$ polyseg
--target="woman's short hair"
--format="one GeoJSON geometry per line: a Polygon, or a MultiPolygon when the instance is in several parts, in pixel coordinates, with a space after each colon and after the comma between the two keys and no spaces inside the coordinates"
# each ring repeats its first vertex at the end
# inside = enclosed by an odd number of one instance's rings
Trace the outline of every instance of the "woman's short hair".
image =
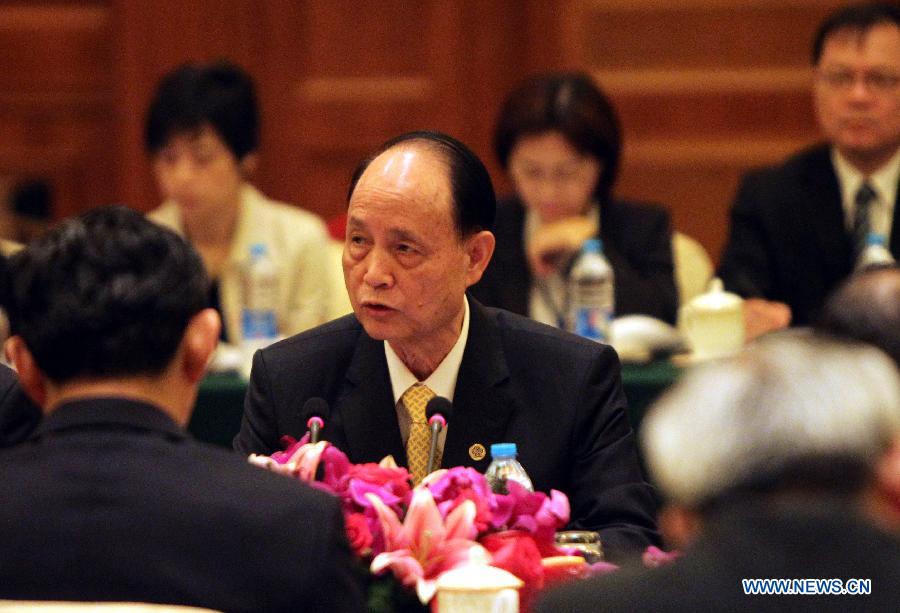
{"type": "Polygon", "coordinates": [[[596,158],[603,166],[594,195],[601,204],[607,201],[617,176],[621,149],[621,132],[619,120],[612,103],[587,74],[577,73],[552,73],[537,75],[526,80],[510,93],[502,107],[495,131],[494,146],[497,159],[506,171],[512,150],[522,137],[554,131],[560,133],[579,153],[596,158]]]}
{"type": "Polygon", "coordinates": [[[175,135],[196,132],[208,124],[212,128],[238,160],[258,149],[259,113],[254,84],[249,75],[237,66],[227,61],[221,60],[210,64],[189,63],[180,66],[162,78],[149,107],[145,125],[145,147],[149,153],[154,154],[161,150],[175,135]]]}

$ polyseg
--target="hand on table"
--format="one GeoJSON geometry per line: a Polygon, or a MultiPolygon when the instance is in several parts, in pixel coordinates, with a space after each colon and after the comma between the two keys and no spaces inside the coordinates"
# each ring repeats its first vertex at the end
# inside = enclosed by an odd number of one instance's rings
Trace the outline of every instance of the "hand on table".
{"type": "Polygon", "coordinates": [[[790,323],[792,315],[789,306],[783,303],[756,298],[748,298],[743,302],[745,330],[745,341],[749,342],[766,333],[786,328],[790,323]]]}
{"type": "Polygon", "coordinates": [[[544,277],[562,268],[572,255],[579,251],[584,241],[596,234],[597,228],[595,220],[581,216],[573,216],[542,225],[530,238],[527,248],[527,256],[532,273],[539,278],[544,277]]]}

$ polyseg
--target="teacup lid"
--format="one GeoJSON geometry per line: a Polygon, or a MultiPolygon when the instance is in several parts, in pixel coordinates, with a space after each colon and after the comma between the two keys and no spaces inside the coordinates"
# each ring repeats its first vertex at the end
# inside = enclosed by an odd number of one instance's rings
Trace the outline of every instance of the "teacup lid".
{"type": "Polygon", "coordinates": [[[725,291],[723,284],[720,278],[716,277],[710,281],[708,293],[697,296],[689,302],[693,307],[705,310],[723,310],[735,308],[739,306],[743,303],[743,299],[736,294],[725,291]]]}
{"type": "Polygon", "coordinates": [[[524,584],[521,580],[510,572],[496,567],[480,565],[469,565],[450,570],[440,575],[437,581],[438,590],[468,591],[499,590],[510,588],[519,588],[524,584]]]}

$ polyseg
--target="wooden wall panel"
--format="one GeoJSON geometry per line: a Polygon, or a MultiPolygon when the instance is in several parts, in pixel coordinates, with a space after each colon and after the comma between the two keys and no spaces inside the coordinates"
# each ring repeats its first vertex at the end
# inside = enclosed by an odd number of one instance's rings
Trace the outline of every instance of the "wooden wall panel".
{"type": "MultiPolygon", "coordinates": [[[[437,129],[449,132],[468,143],[491,164],[490,141],[495,114],[504,93],[529,69],[511,70],[528,52],[521,33],[535,16],[546,16],[540,2],[452,0],[412,3],[401,0],[362,2],[343,1],[328,2],[266,2],[264,14],[266,37],[260,71],[266,110],[260,181],[274,195],[330,217],[343,211],[348,178],[359,160],[381,142],[406,130],[437,129]]],[[[555,36],[545,36],[540,49],[549,50],[557,44],[555,36]]]]}
{"type": "Polygon", "coordinates": [[[112,0],[116,56],[114,61],[116,126],[115,134],[119,169],[118,191],[122,201],[139,210],[147,211],[158,205],[160,201],[143,144],[143,123],[150,98],[160,78],[169,71],[188,61],[207,61],[228,57],[255,75],[258,68],[259,48],[266,35],[261,19],[260,2],[252,0],[202,0],[186,2],[179,0],[158,0],[151,2],[139,2],[131,0],[112,0]]]}
{"type": "Polygon", "coordinates": [[[726,228],[726,215],[738,176],[750,166],[773,162],[818,136],[810,102],[809,39],[817,23],[842,0],[557,0],[217,0],[138,2],[115,0],[81,2],[60,0],[0,4],[0,177],[41,175],[56,183],[62,215],[114,199],[146,211],[159,202],[143,144],[143,122],[148,101],[161,75],[185,61],[228,57],[247,68],[258,82],[263,119],[261,161],[253,180],[267,193],[329,217],[342,210],[349,173],[360,158],[382,140],[408,129],[433,128],[449,131],[471,145],[489,166],[501,194],[510,188],[493,158],[491,140],[498,107],[508,91],[526,75],[550,69],[586,69],[609,92],[622,117],[626,143],[620,194],[659,201],[670,207],[678,227],[698,237],[717,258],[726,228]]]}
{"type": "Polygon", "coordinates": [[[107,138],[113,127],[110,118],[112,103],[112,72],[111,23],[109,7],[105,2],[57,2],[53,3],[20,3],[0,5],[0,175],[7,177],[7,185],[14,185],[18,180],[33,179],[48,181],[55,196],[55,217],[63,217],[83,209],[83,202],[107,202],[114,198],[116,173],[112,162],[115,151],[110,148],[107,138]]]}
{"type": "Polygon", "coordinates": [[[810,47],[813,33],[826,14],[843,2],[826,0],[680,0],[633,2],[622,0],[586,0],[568,2],[564,52],[569,63],[586,68],[610,94],[622,117],[626,147],[619,193],[662,202],[671,208],[677,228],[698,238],[717,260],[724,241],[729,207],[740,175],[752,166],[772,163],[819,137],[811,103],[810,47]]]}

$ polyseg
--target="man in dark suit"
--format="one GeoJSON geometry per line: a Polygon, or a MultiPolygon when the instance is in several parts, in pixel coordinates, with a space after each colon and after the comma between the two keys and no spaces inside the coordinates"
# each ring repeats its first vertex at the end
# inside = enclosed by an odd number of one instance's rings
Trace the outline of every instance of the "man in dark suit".
{"type": "Polygon", "coordinates": [[[277,344],[255,355],[242,429],[234,441],[237,451],[272,453],[283,435],[302,436],[305,426],[302,409],[307,398],[323,397],[332,408],[323,433],[355,462],[377,461],[389,453],[420,480],[426,466],[419,462],[420,443],[430,441],[424,416],[408,393],[436,394],[451,399],[456,408],[441,439],[443,466],[468,465],[484,472],[490,460],[486,450],[496,442],[517,442],[520,459],[538,490],[560,489],[571,498],[572,526],[600,531],[606,551],[614,558],[635,552],[656,541],[655,506],[651,488],[643,481],[626,413],[618,360],[613,350],[501,310],[485,308],[466,296],[466,289],[479,280],[494,250],[492,226],[496,202],[488,173],[478,158],[457,140],[432,132],[405,134],[386,143],[356,170],[349,193],[347,236],[343,259],[345,280],[355,313],[277,344]]]}
{"type": "Polygon", "coordinates": [[[900,256],[900,214],[896,203],[900,170],[900,8],[895,4],[882,3],[848,7],[832,15],[819,29],[813,44],[814,98],[819,124],[828,142],[799,153],[780,166],[751,172],[744,178],[732,209],[730,233],[723,253],[719,273],[728,288],[750,299],[745,304],[748,333],[751,337],[789,324],[806,325],[812,322],[828,294],[853,271],[870,234],[882,235],[895,257],[900,256]]]}
{"type": "Polygon", "coordinates": [[[14,334],[6,345],[24,388],[47,414],[30,439],[0,453],[0,481],[3,503],[0,507],[0,598],[35,600],[130,601],[191,605],[231,611],[360,610],[363,602],[356,582],[337,501],[298,482],[260,470],[230,453],[195,442],[184,432],[208,358],[217,344],[220,319],[206,304],[208,283],[200,258],[180,237],[125,208],[104,208],[67,221],[11,259],[8,310],[14,334]]]}
{"type": "Polygon", "coordinates": [[[893,362],[876,348],[807,334],[784,333],[762,340],[735,358],[691,371],[662,398],[642,425],[642,441],[651,472],[672,504],[660,517],[664,533],[684,548],[684,555],[669,565],[654,569],[624,569],[607,576],[563,587],[545,596],[538,612],[619,611],[895,611],[900,590],[900,377],[893,362]],[[785,593],[754,594],[747,580],[780,579],[785,593]]]}

